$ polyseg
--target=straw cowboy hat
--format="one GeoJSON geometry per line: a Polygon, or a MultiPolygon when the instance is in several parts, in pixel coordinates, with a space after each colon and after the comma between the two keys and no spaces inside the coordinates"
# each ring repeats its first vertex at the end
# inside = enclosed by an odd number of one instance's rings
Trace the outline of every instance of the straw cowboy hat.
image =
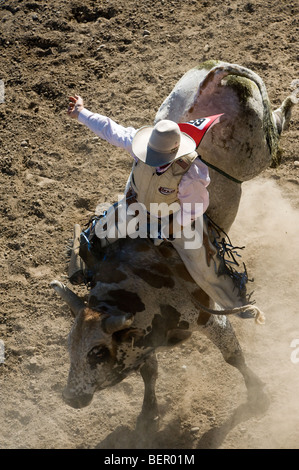
{"type": "Polygon", "coordinates": [[[132,150],[135,156],[149,166],[158,167],[165,165],[183,156],[192,152],[196,149],[196,144],[194,140],[186,134],[180,131],[178,124],[169,120],[160,120],[154,127],[146,126],[137,130],[132,142],[132,150]]]}

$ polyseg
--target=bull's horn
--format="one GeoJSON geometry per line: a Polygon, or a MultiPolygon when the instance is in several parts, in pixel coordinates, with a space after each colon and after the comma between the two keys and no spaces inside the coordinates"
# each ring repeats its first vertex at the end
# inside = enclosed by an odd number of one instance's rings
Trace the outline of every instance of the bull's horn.
{"type": "Polygon", "coordinates": [[[134,318],[132,314],[124,314],[126,315],[122,315],[118,316],[114,315],[108,317],[103,320],[103,326],[106,332],[110,334],[114,333],[114,332],[122,330],[131,326],[132,323],[134,318]]]}
{"type": "Polygon", "coordinates": [[[65,302],[67,303],[75,317],[78,314],[81,309],[85,307],[85,305],[83,301],[72,291],[66,286],[62,283],[60,281],[54,280],[54,281],[50,283],[50,285],[65,302]]]}
{"type": "Polygon", "coordinates": [[[82,284],[84,281],[84,271],[85,267],[82,259],[79,254],[80,246],[80,239],[81,229],[79,224],[75,224],[74,229],[74,235],[72,244],[71,255],[68,268],[68,275],[69,279],[72,284],[82,284]]]}

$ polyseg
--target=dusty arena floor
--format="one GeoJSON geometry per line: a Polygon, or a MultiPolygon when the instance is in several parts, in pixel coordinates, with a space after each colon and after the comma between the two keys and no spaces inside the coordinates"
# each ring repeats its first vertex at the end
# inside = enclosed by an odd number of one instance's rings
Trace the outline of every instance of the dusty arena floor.
{"type": "MultiPolygon", "coordinates": [[[[83,97],[87,108],[111,117],[123,125],[138,127],[152,123],[159,106],[183,73],[205,60],[218,59],[251,68],[263,78],[274,109],[289,94],[291,81],[299,78],[298,3],[287,0],[243,1],[156,0],[150,1],[115,0],[35,1],[9,0],[0,2],[0,77],[5,87],[5,100],[0,105],[0,173],[1,191],[0,214],[0,259],[1,275],[0,338],[5,354],[0,369],[0,449],[132,449],[142,447],[152,449],[299,449],[299,350],[299,291],[298,287],[299,171],[299,105],[294,109],[290,126],[281,139],[282,160],[278,168],[268,169],[259,177],[243,185],[243,195],[238,215],[230,234],[235,244],[245,245],[244,256],[257,304],[267,315],[266,325],[260,326],[249,320],[231,319],[249,365],[264,382],[271,403],[265,413],[245,412],[247,398],[244,382],[238,371],[226,364],[215,346],[197,333],[181,347],[159,354],[159,373],[157,393],[162,418],[160,430],[148,439],[142,439],[134,432],[143,397],[143,381],[137,373],[116,386],[97,394],[87,408],[78,410],[68,407],[60,397],[68,376],[67,336],[72,324],[71,314],[48,285],[54,278],[66,282],[66,245],[76,223],[84,224],[100,202],[113,202],[123,190],[131,168],[131,157],[97,138],[88,130],[67,116],[68,96],[76,93],[83,97]]],[[[84,287],[74,289],[80,296],[85,294],[84,287]]]]}

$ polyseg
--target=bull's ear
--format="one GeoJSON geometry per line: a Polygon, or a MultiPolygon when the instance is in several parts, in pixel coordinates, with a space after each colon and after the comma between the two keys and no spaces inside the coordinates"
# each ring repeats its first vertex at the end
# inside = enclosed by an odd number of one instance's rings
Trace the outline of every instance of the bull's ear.
{"type": "Polygon", "coordinates": [[[132,340],[137,341],[141,339],[145,336],[145,332],[143,329],[135,328],[126,328],[124,331],[120,332],[117,336],[121,343],[128,342],[132,342],[132,340]]]}
{"type": "Polygon", "coordinates": [[[118,331],[122,330],[131,326],[133,322],[134,316],[130,313],[118,316],[114,315],[107,317],[103,320],[103,327],[106,332],[110,334],[112,334],[118,331]]]}

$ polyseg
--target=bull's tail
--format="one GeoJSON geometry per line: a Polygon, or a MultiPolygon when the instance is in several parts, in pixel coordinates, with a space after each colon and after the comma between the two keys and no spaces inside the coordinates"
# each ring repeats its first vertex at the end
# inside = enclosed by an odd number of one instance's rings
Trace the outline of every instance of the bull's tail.
{"type": "Polygon", "coordinates": [[[234,64],[218,64],[210,70],[201,84],[199,92],[201,92],[208,84],[211,81],[221,82],[223,78],[229,75],[234,75],[244,77],[254,82],[257,86],[260,92],[264,110],[263,117],[263,127],[265,134],[267,143],[272,159],[275,164],[275,157],[277,152],[279,135],[272,115],[270,102],[269,99],[265,84],[259,75],[247,68],[234,64]]]}
{"type": "Polygon", "coordinates": [[[215,310],[207,307],[202,304],[196,299],[192,297],[193,300],[196,306],[201,310],[206,313],[214,315],[228,315],[244,313],[245,312],[250,314],[255,318],[255,322],[259,324],[264,324],[265,322],[265,316],[263,312],[257,307],[251,304],[245,305],[243,306],[230,309],[219,310],[215,310]]]}
{"type": "Polygon", "coordinates": [[[299,79],[292,80],[291,87],[293,91],[283,102],[280,107],[276,109],[273,113],[274,121],[275,119],[277,130],[280,135],[284,130],[288,129],[289,124],[291,116],[291,110],[294,105],[298,103],[299,99],[297,95],[299,92],[299,79]]]}

